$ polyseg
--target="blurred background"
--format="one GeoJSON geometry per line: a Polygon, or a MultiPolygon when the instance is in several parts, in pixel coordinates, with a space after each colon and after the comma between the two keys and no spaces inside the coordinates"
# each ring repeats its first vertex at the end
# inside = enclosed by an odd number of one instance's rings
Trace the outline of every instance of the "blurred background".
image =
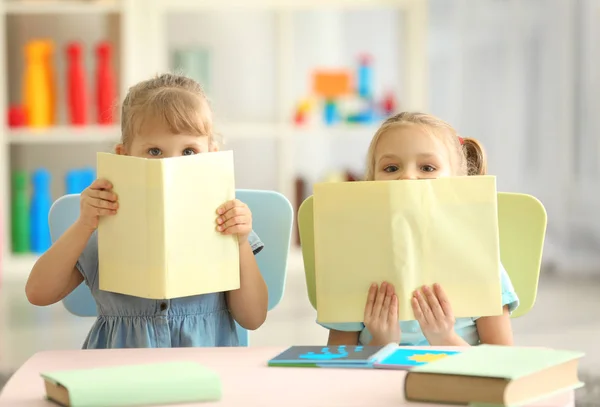
{"type": "MultiPolygon", "coordinates": [[[[67,314],[60,304],[42,309],[28,304],[23,292],[27,275],[45,243],[15,227],[37,221],[35,216],[28,218],[27,207],[42,207],[65,193],[80,191],[93,175],[96,151],[110,151],[120,137],[119,118],[109,105],[123,98],[129,86],[164,70],[183,73],[201,81],[213,106],[216,129],[235,153],[237,187],[282,191],[295,205],[311,193],[311,184],[328,179],[362,178],[366,148],[378,124],[391,113],[403,110],[425,110],[450,122],[462,135],[481,139],[489,154],[489,172],[498,176],[498,190],[531,193],[544,202],[549,220],[538,302],[531,314],[514,321],[517,343],[582,349],[589,354],[583,365],[588,373],[600,372],[600,357],[593,346],[600,334],[600,215],[600,27],[600,0],[31,0],[0,0],[0,188],[1,267],[0,272],[0,373],[7,376],[38,350],[80,348],[92,321],[67,314]]],[[[289,276],[283,304],[271,313],[264,327],[250,336],[252,346],[324,343],[327,332],[315,323],[315,314],[307,300],[300,251],[295,243],[290,254],[289,276]]]]}

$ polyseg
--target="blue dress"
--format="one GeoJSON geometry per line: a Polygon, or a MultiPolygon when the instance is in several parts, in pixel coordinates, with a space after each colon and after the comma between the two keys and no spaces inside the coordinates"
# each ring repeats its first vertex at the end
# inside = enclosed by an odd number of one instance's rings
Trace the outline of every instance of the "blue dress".
{"type": "MultiPolygon", "coordinates": [[[[429,344],[422,332],[418,321],[414,320],[412,321],[403,321],[399,322],[401,333],[401,346],[428,346],[429,344]]],[[[477,316],[467,318],[456,318],[454,329],[456,333],[462,337],[469,345],[478,345],[480,340],[476,325],[477,316]]],[[[519,306],[519,301],[509,276],[501,264],[500,269],[502,293],[502,302],[503,306],[507,306],[510,314],[519,306]]],[[[362,322],[354,323],[334,323],[320,324],[326,328],[342,331],[356,332],[360,332],[359,339],[359,344],[366,346],[372,339],[372,335],[362,322]]]]}
{"type": "MultiPolygon", "coordinates": [[[[168,300],[153,300],[99,290],[98,267],[98,249],[97,234],[95,231],[76,264],[97,303],[98,316],[83,345],[83,349],[185,347],[213,347],[238,346],[238,338],[234,320],[228,309],[224,292],[185,297],[168,300]]],[[[255,255],[265,246],[253,231],[249,237],[249,242],[255,255]]]]}

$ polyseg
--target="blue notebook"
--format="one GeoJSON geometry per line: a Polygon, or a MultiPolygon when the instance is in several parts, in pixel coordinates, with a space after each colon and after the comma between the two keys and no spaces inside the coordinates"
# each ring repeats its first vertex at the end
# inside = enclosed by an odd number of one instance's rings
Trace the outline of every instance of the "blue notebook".
{"type": "Polygon", "coordinates": [[[302,367],[326,367],[367,368],[372,368],[374,363],[395,349],[397,346],[392,344],[387,346],[347,346],[343,345],[337,346],[292,346],[272,359],[268,363],[269,366],[302,367]]]}
{"type": "Polygon", "coordinates": [[[386,369],[409,370],[417,366],[423,365],[460,353],[459,351],[447,351],[418,349],[412,349],[409,347],[404,348],[397,348],[391,352],[383,356],[374,363],[373,367],[381,369],[386,369]]]}

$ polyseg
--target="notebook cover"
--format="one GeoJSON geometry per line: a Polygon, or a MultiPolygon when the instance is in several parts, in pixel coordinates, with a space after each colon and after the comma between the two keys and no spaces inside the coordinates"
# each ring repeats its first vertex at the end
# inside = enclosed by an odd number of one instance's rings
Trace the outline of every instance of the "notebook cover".
{"type": "Polygon", "coordinates": [[[165,363],[119,366],[89,369],[60,371],[41,373],[42,377],[46,380],[63,386],[68,390],[71,407],[102,407],[131,406],[209,401],[215,401],[221,399],[221,382],[219,376],[211,370],[196,363],[190,362],[172,362],[165,363]]]}
{"type": "Polygon", "coordinates": [[[407,370],[432,362],[437,361],[446,357],[460,353],[459,351],[447,351],[433,350],[413,349],[409,348],[398,348],[388,355],[374,363],[374,368],[387,369],[407,370]]]}
{"type": "Polygon", "coordinates": [[[410,372],[421,373],[443,374],[498,378],[514,380],[569,361],[582,357],[584,353],[576,351],[555,350],[546,348],[532,348],[492,345],[478,345],[451,357],[444,358],[435,362],[414,367],[410,372]]]}
{"type": "Polygon", "coordinates": [[[386,346],[349,346],[341,345],[339,346],[292,346],[268,362],[268,366],[307,367],[372,367],[374,362],[380,357],[385,350],[390,349],[390,345],[386,346]]]}

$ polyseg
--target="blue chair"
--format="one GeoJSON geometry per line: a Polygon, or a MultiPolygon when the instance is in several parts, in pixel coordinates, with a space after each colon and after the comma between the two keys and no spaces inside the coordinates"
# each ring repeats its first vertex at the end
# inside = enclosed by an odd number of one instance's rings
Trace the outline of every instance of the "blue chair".
{"type": "MultiPolygon", "coordinates": [[[[236,190],[236,198],[247,204],[252,212],[253,218],[253,228],[265,245],[265,249],[257,254],[256,258],[262,274],[268,288],[269,299],[268,310],[272,309],[282,300],[285,283],[287,264],[293,221],[293,210],[289,201],[281,194],[270,191],[248,190],[236,190]]],[[[56,241],[78,218],[80,209],[80,194],[71,194],[59,198],[50,209],[49,222],[52,241],[56,241]]],[[[83,317],[93,317],[97,316],[96,304],[87,285],[82,283],[73,292],[63,299],[63,304],[68,311],[75,315],[83,317]]],[[[248,346],[249,342],[247,330],[236,324],[240,346],[248,346]]]]}

